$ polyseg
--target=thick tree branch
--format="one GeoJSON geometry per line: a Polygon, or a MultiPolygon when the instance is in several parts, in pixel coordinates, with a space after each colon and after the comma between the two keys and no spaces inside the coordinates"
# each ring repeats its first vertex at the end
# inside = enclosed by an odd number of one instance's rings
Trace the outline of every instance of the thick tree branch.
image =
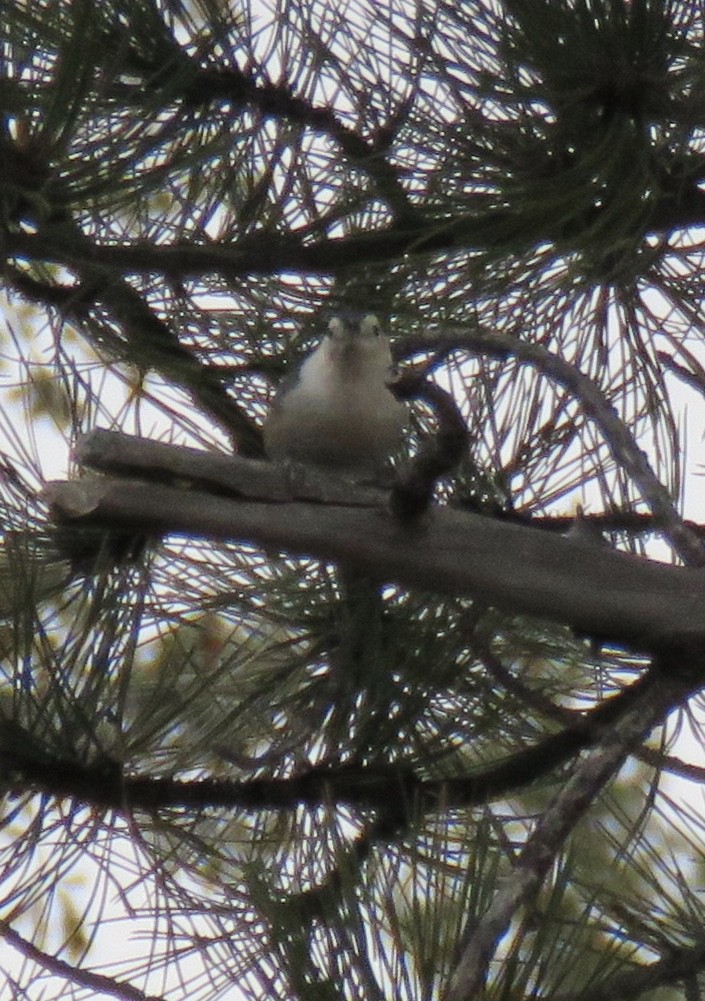
{"type": "Polygon", "coordinates": [[[705,643],[705,575],[695,569],[674,567],[473,514],[434,506],[425,524],[408,530],[383,509],[298,502],[278,504],[236,500],[198,491],[132,481],[90,478],[50,484],[45,492],[58,518],[74,523],[160,534],[164,533],[257,543],[267,549],[331,560],[376,579],[430,590],[441,594],[464,595],[515,614],[528,614],[567,624],[576,630],[647,650],[674,643],[705,643]]]}
{"type": "Polygon", "coordinates": [[[465,229],[476,232],[486,229],[489,236],[494,228],[488,219],[484,228],[480,220],[475,227],[472,220],[461,223],[435,223],[431,219],[418,226],[394,224],[381,230],[350,236],[306,242],[296,233],[257,233],[245,235],[234,243],[202,244],[183,243],[166,246],[136,241],[129,244],[90,244],[90,250],[78,240],[63,240],[46,232],[39,234],[12,232],[5,235],[4,242],[6,255],[61,264],[77,271],[92,262],[114,277],[135,274],[157,273],[178,281],[218,274],[231,278],[275,274],[283,270],[299,274],[334,274],[359,264],[392,261],[413,250],[419,253],[436,251],[460,245],[454,234],[465,229]]]}
{"type": "MultiPolygon", "coordinates": [[[[146,438],[98,428],[79,437],[73,456],[84,468],[164,484],[198,486],[214,494],[272,501],[310,500],[328,504],[384,508],[388,499],[388,492],[377,487],[361,485],[304,465],[297,466],[294,473],[291,467],[218,452],[183,446],[175,446],[146,438]]],[[[633,511],[611,511],[605,514],[583,515],[583,519],[595,533],[620,532],[636,535],[655,532],[658,527],[652,515],[633,511]]],[[[539,518],[515,511],[496,513],[499,520],[556,534],[567,534],[576,521],[573,515],[544,515],[539,518]]],[[[441,443],[441,461],[449,448],[454,453],[456,445],[465,440],[465,431],[449,426],[446,430],[454,444],[441,443]]],[[[697,538],[705,537],[705,526],[686,520],[687,529],[697,538]]]]}
{"type": "Polygon", "coordinates": [[[85,468],[163,484],[168,483],[198,485],[216,494],[281,502],[299,500],[312,500],[320,503],[382,508],[386,499],[385,491],[355,484],[311,467],[296,466],[295,471],[291,467],[218,452],[168,444],[153,440],[102,429],[96,429],[80,437],[73,456],[85,468]]]}
{"type": "MultiPolygon", "coordinates": [[[[319,766],[287,779],[205,779],[193,781],[157,777],[124,775],[118,762],[108,761],[100,765],[87,765],[75,760],[51,759],[45,750],[37,751],[30,736],[13,720],[0,721],[0,748],[6,784],[24,791],[28,786],[60,798],[70,797],[99,809],[130,810],[151,812],[170,808],[192,810],[205,808],[290,810],[303,803],[313,808],[330,802],[378,812],[378,823],[373,824],[376,838],[391,838],[403,828],[412,812],[432,812],[440,808],[468,808],[522,789],[551,772],[600,739],[607,727],[644,700],[654,688],[662,690],[658,673],[652,670],[619,694],[604,701],[569,726],[512,755],[473,774],[451,778],[422,779],[409,764],[319,766]]],[[[680,697],[686,685],[675,685],[672,690],[680,697]]]]}
{"type": "MultiPolygon", "coordinates": [[[[65,241],[47,233],[8,232],[4,237],[4,251],[10,257],[21,257],[60,264],[78,271],[91,262],[113,276],[157,273],[179,282],[219,274],[229,279],[285,272],[326,275],[341,273],[356,265],[392,262],[412,253],[415,258],[441,252],[490,251],[514,240],[520,248],[528,249],[551,238],[551,234],[529,231],[519,212],[490,207],[484,195],[468,196],[467,211],[454,219],[438,219],[420,208],[413,222],[406,218],[374,231],[337,238],[308,240],[295,232],[246,234],[233,243],[205,244],[182,243],[166,246],[137,241],[127,244],[90,244],[90,252],[76,240],[65,241]]],[[[695,226],[705,218],[705,204],[701,210],[685,213],[695,226]]],[[[655,231],[668,230],[667,221],[672,217],[679,220],[683,214],[673,209],[655,231]]],[[[691,202],[699,200],[694,193],[691,202]]]]}

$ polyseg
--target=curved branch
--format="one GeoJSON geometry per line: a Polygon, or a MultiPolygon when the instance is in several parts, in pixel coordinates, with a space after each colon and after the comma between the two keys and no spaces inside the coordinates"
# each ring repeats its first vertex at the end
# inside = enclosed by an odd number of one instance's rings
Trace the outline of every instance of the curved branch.
{"type": "Polygon", "coordinates": [[[408,764],[317,766],[293,778],[236,780],[208,778],[196,781],[147,776],[125,776],[116,761],[97,766],[50,758],[44,750],[38,753],[22,727],[10,720],[0,723],[0,747],[6,769],[13,774],[16,788],[34,787],[59,798],[70,797],[100,809],[156,811],[167,808],[292,809],[302,804],[315,807],[332,802],[379,811],[378,835],[388,837],[406,825],[411,803],[422,812],[434,812],[440,803],[451,809],[482,804],[526,787],[601,739],[606,727],[650,698],[653,690],[670,693],[668,707],[688,689],[684,682],[662,682],[659,673],[651,670],[621,693],[605,701],[571,725],[479,772],[448,779],[421,779],[408,764]]]}
{"type": "MultiPolygon", "coordinates": [[[[400,181],[400,170],[388,162],[383,153],[382,146],[366,140],[339,120],[332,108],[314,105],[302,97],[293,94],[289,86],[270,82],[258,82],[252,74],[246,73],[235,66],[199,69],[190,81],[185,96],[190,102],[225,101],[237,106],[246,105],[256,108],[264,117],[284,119],[327,137],[338,146],[345,158],[358,169],[363,170],[373,181],[376,194],[386,202],[397,223],[419,223],[418,214],[400,181]]],[[[390,135],[384,135],[384,146],[389,146],[390,135]]]]}
{"type": "Polygon", "coordinates": [[[228,392],[218,375],[201,363],[193,352],[180,343],[177,335],[165,319],[160,318],[136,290],[121,276],[107,273],[98,263],[94,245],[81,234],[77,227],[65,221],[47,226],[49,244],[56,239],[77,252],[67,254],[73,261],[68,265],[79,278],[79,284],[64,287],[43,283],[7,263],[2,270],[3,275],[25,297],[43,304],[60,308],[63,315],[81,327],[93,321],[92,308],[102,306],[120,328],[125,341],[134,346],[129,361],[153,369],[166,379],[186,390],[202,410],[222,427],[243,455],[262,456],[263,450],[260,431],[228,392]]]}
{"type": "Polygon", "coordinates": [[[476,329],[443,327],[439,333],[405,340],[401,346],[405,352],[467,350],[500,360],[513,356],[531,365],[564,388],[572,392],[582,404],[585,412],[599,427],[616,461],[634,480],[654,515],[657,525],[666,535],[674,549],[686,564],[697,567],[705,566],[705,548],[677,511],[666,489],[653,472],[643,451],[636,442],[631,432],[596,384],[564,359],[540,345],[497,331],[487,332],[476,329]]]}
{"type": "Polygon", "coordinates": [[[415,456],[400,473],[393,487],[390,501],[391,509],[402,522],[410,522],[424,514],[430,507],[437,482],[440,478],[451,474],[461,461],[468,447],[468,432],[465,419],[451,394],[427,379],[422,372],[404,374],[390,386],[395,396],[402,400],[421,400],[430,406],[436,417],[437,427],[436,433],[425,438],[415,456]]]}

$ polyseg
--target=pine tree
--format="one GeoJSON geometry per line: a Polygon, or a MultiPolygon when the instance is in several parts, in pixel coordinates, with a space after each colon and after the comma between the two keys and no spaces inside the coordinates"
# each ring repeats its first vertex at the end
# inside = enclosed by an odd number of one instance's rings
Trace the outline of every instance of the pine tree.
{"type": "Polygon", "coordinates": [[[694,499],[705,379],[701,283],[705,9],[690,0],[318,0],[0,0],[0,225],[3,301],[0,612],[0,931],[4,998],[254,999],[444,1001],[489,998],[698,998],[705,989],[704,824],[701,814],[704,555],[694,499]],[[266,461],[261,422],[279,382],[325,333],[325,315],[360,306],[384,320],[399,368],[393,391],[409,402],[409,431],[388,485],[372,488],[266,461]],[[351,628],[347,573],[373,578],[382,595],[351,628]]]}

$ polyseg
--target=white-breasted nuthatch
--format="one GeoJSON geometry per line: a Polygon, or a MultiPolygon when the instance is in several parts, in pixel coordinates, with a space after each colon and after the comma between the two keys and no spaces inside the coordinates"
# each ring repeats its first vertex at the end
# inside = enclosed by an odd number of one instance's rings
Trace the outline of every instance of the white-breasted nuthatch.
{"type": "Polygon", "coordinates": [[[272,404],[264,426],[264,441],[266,454],[274,460],[289,459],[352,475],[373,475],[382,469],[387,459],[399,446],[407,408],[397,400],[388,387],[392,363],[389,343],[375,315],[368,314],[357,318],[334,317],[329,323],[328,334],[302,364],[297,373],[284,380],[272,404]]]}

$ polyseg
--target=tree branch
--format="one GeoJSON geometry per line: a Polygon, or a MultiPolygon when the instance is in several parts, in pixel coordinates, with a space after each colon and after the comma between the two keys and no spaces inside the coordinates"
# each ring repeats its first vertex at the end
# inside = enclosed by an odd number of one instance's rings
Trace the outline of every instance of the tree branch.
{"type": "Polygon", "coordinates": [[[688,527],[676,509],[666,489],[653,472],[644,453],[623,421],[597,385],[568,362],[542,346],[499,331],[488,332],[476,329],[443,327],[439,333],[405,340],[402,346],[405,352],[425,350],[468,350],[501,360],[510,355],[530,364],[545,375],[574,394],[600,429],[616,461],[633,479],[653,513],[658,526],[665,534],[680,557],[691,566],[705,566],[705,546],[688,527]]]}
{"type": "Polygon", "coordinates": [[[489,909],[478,924],[474,918],[468,924],[461,956],[450,978],[444,1001],[477,1001],[481,996],[489,964],[498,942],[507,929],[517,909],[535,897],[564,842],[606,784],[616,774],[630,751],[662,718],[685,693],[686,689],[675,680],[663,678],[661,683],[641,692],[641,697],[619,718],[619,724],[609,728],[602,739],[577,766],[544,814],[539,818],[520,855],[513,873],[497,892],[489,909]]]}
{"type": "MultiPolygon", "coordinates": [[[[129,359],[132,364],[154,369],[167,380],[186,389],[201,409],[223,428],[244,455],[259,456],[263,454],[261,435],[251,418],[239,407],[234,397],[229,394],[218,375],[199,361],[195,353],[182,345],[168,322],[158,316],[142,297],[121,275],[102,266],[98,260],[95,244],[82,235],[76,226],[65,220],[49,222],[38,228],[39,241],[34,248],[36,259],[47,259],[40,249],[41,245],[51,246],[54,241],[74,250],[64,254],[67,266],[79,277],[79,284],[65,289],[25,277],[20,269],[6,264],[2,273],[25,297],[61,308],[62,315],[71,319],[78,325],[95,324],[94,307],[99,304],[107,311],[130,346],[129,359]]],[[[4,234],[5,249],[13,239],[12,234],[4,234]]]]}
{"type": "Polygon", "coordinates": [[[308,466],[297,466],[294,475],[290,466],[260,461],[241,456],[183,446],[175,446],[154,440],[103,429],[96,429],[80,437],[74,452],[75,459],[85,468],[158,483],[189,484],[205,488],[216,494],[280,502],[299,500],[310,500],[327,504],[340,504],[346,506],[383,507],[387,496],[385,491],[356,484],[308,466]]]}
{"type": "Polygon", "coordinates": [[[390,502],[391,508],[395,515],[403,521],[417,519],[429,509],[437,482],[442,477],[450,475],[461,461],[468,448],[468,431],[465,419],[451,394],[425,378],[425,372],[406,373],[392,384],[390,388],[399,399],[406,400],[412,399],[421,400],[429,405],[434,412],[438,426],[435,433],[426,437],[415,456],[400,473],[393,487],[390,502]]]}
{"type": "MultiPolygon", "coordinates": [[[[185,97],[191,101],[225,101],[237,106],[247,105],[255,108],[266,118],[284,119],[326,136],[337,145],[348,162],[368,175],[373,182],[376,195],[384,200],[398,223],[420,223],[419,215],[400,181],[400,170],[389,163],[384,156],[382,146],[363,139],[357,132],[343,124],[330,107],[313,105],[303,97],[293,94],[289,86],[267,82],[259,82],[251,75],[234,66],[199,69],[189,83],[185,97]]],[[[385,146],[389,146],[390,136],[385,135],[385,146]]]]}
{"type": "Polygon", "coordinates": [[[446,594],[465,595],[513,613],[533,615],[568,625],[579,631],[646,650],[674,643],[705,643],[705,625],[701,614],[705,599],[705,577],[696,569],[671,566],[470,513],[432,505],[427,523],[406,529],[384,509],[299,502],[279,504],[235,500],[205,492],[132,481],[84,478],[76,481],[50,483],[44,491],[59,521],[157,534],[172,533],[195,537],[253,542],[267,549],[335,561],[372,578],[446,594]]]}
{"type": "Polygon", "coordinates": [[[164,1001],[163,997],[145,993],[127,982],[121,981],[74,966],[57,956],[53,956],[39,948],[18,934],[7,921],[0,919],[0,936],[11,945],[26,958],[36,963],[55,976],[62,977],[79,987],[127,1001],[164,1001]]]}
{"type": "MultiPolygon", "coordinates": [[[[89,252],[74,240],[66,242],[47,233],[8,232],[4,236],[4,249],[7,256],[57,263],[78,271],[91,262],[113,276],[156,273],[180,282],[215,274],[231,279],[288,272],[311,275],[335,275],[357,265],[394,262],[411,253],[418,262],[422,256],[443,252],[491,251],[513,240],[519,253],[551,238],[550,234],[526,231],[526,225],[518,212],[488,207],[486,195],[467,195],[467,212],[453,219],[438,219],[420,209],[413,220],[405,218],[373,231],[336,238],[305,240],[296,231],[284,233],[249,233],[232,243],[154,245],[143,240],[119,245],[91,243],[89,252]]],[[[693,213],[692,225],[702,221],[703,214],[693,213]]],[[[667,228],[666,220],[655,232],[667,228]]]]}
{"type": "MultiPolygon", "coordinates": [[[[40,750],[20,725],[11,720],[0,721],[0,746],[6,786],[24,791],[29,786],[59,798],[70,797],[99,809],[130,810],[150,812],[166,809],[200,810],[205,808],[290,810],[302,804],[315,808],[330,802],[378,812],[378,820],[373,824],[374,838],[391,838],[406,825],[412,808],[423,813],[443,808],[465,808],[488,802],[530,785],[600,739],[608,726],[648,698],[654,688],[661,690],[659,673],[652,670],[619,694],[603,702],[564,729],[482,770],[454,778],[420,779],[410,764],[388,763],[364,765],[316,766],[289,779],[264,778],[241,780],[210,778],[194,781],[148,776],[124,776],[120,763],[110,760],[97,765],[86,765],[79,761],[51,758],[44,748],[40,750]]],[[[680,697],[687,686],[683,682],[672,690],[680,697]]]]}
{"type": "Polygon", "coordinates": [[[674,946],[665,957],[652,963],[641,966],[599,981],[595,986],[582,989],[578,995],[555,994],[552,1001],[605,1001],[605,999],[619,999],[619,1001],[630,1001],[665,985],[673,985],[705,971],[705,945],[699,944],[691,948],[674,946]]]}

